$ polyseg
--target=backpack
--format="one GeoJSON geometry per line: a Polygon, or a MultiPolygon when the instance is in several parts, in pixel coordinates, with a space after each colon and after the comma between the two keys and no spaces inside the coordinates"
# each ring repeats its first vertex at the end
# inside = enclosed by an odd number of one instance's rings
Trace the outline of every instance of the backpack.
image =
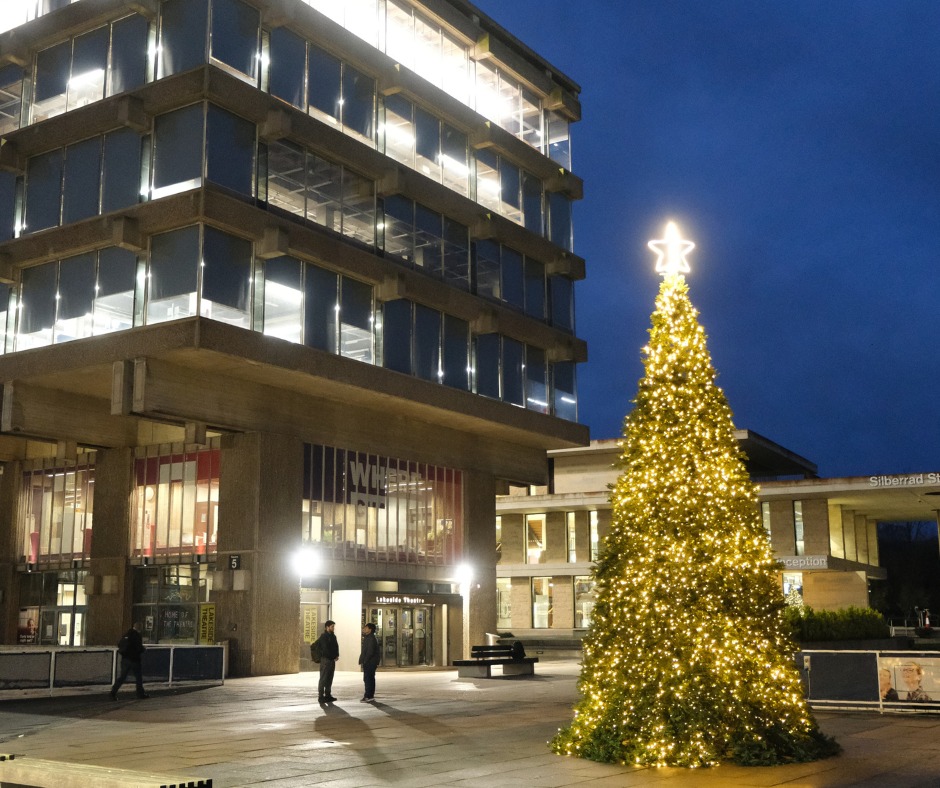
{"type": "Polygon", "coordinates": [[[311,658],[315,663],[319,663],[321,660],[321,646],[319,638],[310,645],[311,658]]]}
{"type": "Polygon", "coordinates": [[[129,639],[126,634],[122,636],[117,645],[117,650],[118,654],[122,656],[126,656],[128,652],[130,645],[129,639]]]}

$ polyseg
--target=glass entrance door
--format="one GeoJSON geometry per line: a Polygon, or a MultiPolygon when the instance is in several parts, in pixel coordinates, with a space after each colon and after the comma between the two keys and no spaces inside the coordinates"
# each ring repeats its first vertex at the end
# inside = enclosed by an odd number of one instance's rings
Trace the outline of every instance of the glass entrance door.
{"type": "Polygon", "coordinates": [[[431,613],[430,608],[419,607],[376,606],[368,609],[367,619],[376,625],[376,636],[380,645],[382,667],[406,667],[430,664],[432,652],[430,630],[431,613]]]}

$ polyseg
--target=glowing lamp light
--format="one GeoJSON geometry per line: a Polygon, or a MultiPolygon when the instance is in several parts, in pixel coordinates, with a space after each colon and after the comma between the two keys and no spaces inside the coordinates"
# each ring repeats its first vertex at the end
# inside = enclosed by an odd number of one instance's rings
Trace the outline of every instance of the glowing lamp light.
{"type": "Polygon", "coordinates": [[[473,578],[473,572],[472,568],[469,564],[463,563],[456,567],[456,579],[461,586],[469,585],[473,578]]]}
{"type": "Polygon", "coordinates": [[[656,271],[664,276],[687,273],[691,270],[686,256],[696,245],[692,242],[682,239],[677,226],[674,222],[669,222],[666,227],[664,239],[649,241],[648,247],[657,254],[656,271]]]}
{"type": "Polygon", "coordinates": [[[320,569],[320,561],[316,552],[312,549],[308,547],[302,547],[292,556],[291,563],[295,574],[302,578],[306,577],[310,577],[318,573],[320,569]]]}

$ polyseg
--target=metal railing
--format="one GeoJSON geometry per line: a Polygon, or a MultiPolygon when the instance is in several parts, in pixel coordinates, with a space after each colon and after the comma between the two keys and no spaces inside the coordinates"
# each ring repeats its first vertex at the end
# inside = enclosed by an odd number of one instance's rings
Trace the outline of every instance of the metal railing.
{"type": "MultiPolygon", "coordinates": [[[[0,690],[53,689],[71,687],[94,686],[111,686],[120,667],[120,658],[115,647],[20,647],[0,647],[0,690]]],[[[221,645],[166,645],[157,644],[148,646],[141,659],[144,683],[174,685],[197,682],[224,683],[225,647],[221,645]]]]}

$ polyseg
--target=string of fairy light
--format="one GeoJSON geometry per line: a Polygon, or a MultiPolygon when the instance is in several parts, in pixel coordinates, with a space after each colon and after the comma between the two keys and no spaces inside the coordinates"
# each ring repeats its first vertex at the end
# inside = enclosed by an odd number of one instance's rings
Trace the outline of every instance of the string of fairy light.
{"type": "Polygon", "coordinates": [[[783,601],[770,544],[759,515],[756,486],[750,481],[735,437],[731,411],[719,386],[696,310],[691,306],[684,274],[690,271],[686,256],[693,247],[670,222],[663,239],[649,242],[663,280],[653,312],[649,343],[643,349],[644,372],[631,413],[625,418],[619,479],[611,490],[612,524],[594,573],[596,602],[584,650],[579,687],[581,695],[573,721],[550,742],[556,752],[599,760],[651,765],[706,766],[747,752],[771,761],[820,757],[824,740],[804,700],[799,676],[792,662],[792,647],[781,616],[783,601]]]}

